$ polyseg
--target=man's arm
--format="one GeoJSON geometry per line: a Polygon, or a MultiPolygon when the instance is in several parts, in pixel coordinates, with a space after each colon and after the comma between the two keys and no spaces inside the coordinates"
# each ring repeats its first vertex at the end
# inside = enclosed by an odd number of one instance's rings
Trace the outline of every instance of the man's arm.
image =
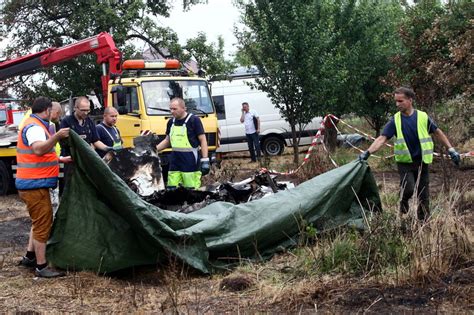
{"type": "Polygon", "coordinates": [[[453,147],[447,137],[444,133],[440,128],[438,128],[433,132],[433,136],[440,142],[448,149],[452,148],[453,147]]]}
{"type": "Polygon", "coordinates": [[[159,152],[169,147],[170,146],[170,142],[168,134],[165,139],[160,142],[156,147],[157,152],[159,152]]]}
{"type": "Polygon", "coordinates": [[[104,144],[102,141],[99,140],[93,143],[94,148],[99,149],[97,150],[107,151],[111,148],[110,147],[104,144]]]}
{"type": "Polygon", "coordinates": [[[242,114],[240,120],[241,123],[244,123],[245,117],[245,112],[246,111],[242,110],[242,114]]]}
{"type": "Polygon", "coordinates": [[[34,142],[31,146],[34,154],[40,156],[41,156],[49,152],[54,148],[56,144],[60,139],[65,138],[69,136],[69,128],[62,128],[52,136],[48,139],[45,141],[38,141],[34,142]]]}
{"type": "Polygon", "coordinates": [[[256,132],[259,133],[260,133],[260,118],[258,117],[256,117],[257,121],[257,128],[256,132]]]}
{"type": "Polygon", "coordinates": [[[378,137],[377,137],[374,141],[370,146],[367,151],[372,154],[373,153],[377,152],[388,140],[388,139],[386,136],[382,135],[378,137]]]}
{"type": "Polygon", "coordinates": [[[198,138],[200,142],[201,152],[202,159],[203,158],[207,158],[208,156],[208,147],[206,138],[205,134],[200,134],[202,135],[198,135],[198,138]]]}

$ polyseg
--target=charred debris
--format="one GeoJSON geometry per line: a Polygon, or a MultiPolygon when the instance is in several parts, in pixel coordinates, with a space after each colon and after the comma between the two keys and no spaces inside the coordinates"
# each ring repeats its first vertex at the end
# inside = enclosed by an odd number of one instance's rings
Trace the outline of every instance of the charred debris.
{"type": "Polygon", "coordinates": [[[154,135],[142,136],[134,139],[134,148],[128,148],[108,153],[104,159],[114,173],[124,180],[127,185],[144,200],[163,209],[185,213],[189,213],[200,209],[212,203],[220,201],[229,202],[235,204],[243,203],[269,196],[280,191],[294,187],[291,182],[276,182],[277,175],[271,175],[267,170],[256,171],[254,175],[239,182],[224,181],[215,183],[199,190],[195,190],[179,187],[172,189],[165,189],[159,155],[154,148],[159,141],[158,136],[154,135]]]}

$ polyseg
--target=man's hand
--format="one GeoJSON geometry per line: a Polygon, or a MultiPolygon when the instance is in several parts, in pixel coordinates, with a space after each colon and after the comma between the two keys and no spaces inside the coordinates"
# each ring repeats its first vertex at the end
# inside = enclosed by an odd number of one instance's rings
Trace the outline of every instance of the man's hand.
{"type": "Polygon", "coordinates": [[[448,153],[451,159],[455,165],[459,166],[461,158],[459,153],[452,147],[448,149],[448,153]]]}
{"type": "Polygon", "coordinates": [[[106,146],[103,151],[106,152],[114,151],[118,151],[119,149],[119,148],[108,146],[106,146]]]}
{"type": "Polygon", "coordinates": [[[72,160],[71,156],[60,156],[59,159],[60,162],[63,163],[71,163],[72,161],[72,160]]]}
{"type": "Polygon", "coordinates": [[[58,141],[60,139],[67,138],[69,135],[70,128],[62,128],[58,130],[54,135],[58,137],[58,141]]]}
{"type": "Polygon", "coordinates": [[[210,171],[210,165],[209,158],[201,158],[201,171],[202,175],[207,175],[210,171]]]}
{"type": "Polygon", "coordinates": [[[359,157],[359,161],[364,161],[362,160],[366,161],[369,157],[371,153],[367,150],[363,152],[359,155],[358,159],[359,157]]]}

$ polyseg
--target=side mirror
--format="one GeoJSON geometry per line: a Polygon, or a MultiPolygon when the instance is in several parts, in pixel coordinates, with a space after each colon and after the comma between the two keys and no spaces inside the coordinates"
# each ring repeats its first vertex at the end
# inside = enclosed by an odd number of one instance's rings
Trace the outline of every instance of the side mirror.
{"type": "Polygon", "coordinates": [[[126,101],[127,97],[127,87],[125,87],[121,85],[117,85],[112,87],[111,92],[113,94],[113,98],[114,98],[116,102],[114,102],[120,110],[121,107],[126,107],[127,103],[126,101]]]}
{"type": "Polygon", "coordinates": [[[129,113],[127,107],[125,106],[119,106],[118,108],[118,112],[120,115],[124,115],[129,113]]]}

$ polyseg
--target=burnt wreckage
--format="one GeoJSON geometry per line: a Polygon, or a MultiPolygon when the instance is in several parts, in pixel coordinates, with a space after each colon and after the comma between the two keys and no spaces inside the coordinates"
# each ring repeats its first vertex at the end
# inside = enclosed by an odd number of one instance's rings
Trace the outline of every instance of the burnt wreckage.
{"type": "Polygon", "coordinates": [[[236,183],[227,181],[207,186],[205,190],[194,190],[181,187],[174,189],[165,189],[160,160],[155,148],[159,141],[158,136],[152,134],[145,136],[141,136],[134,139],[134,148],[128,148],[109,152],[104,158],[110,169],[122,179],[138,195],[146,201],[163,209],[186,213],[193,212],[219,200],[238,204],[258,199],[295,186],[289,182],[276,182],[276,175],[271,175],[266,171],[258,171],[251,177],[236,183]]]}

